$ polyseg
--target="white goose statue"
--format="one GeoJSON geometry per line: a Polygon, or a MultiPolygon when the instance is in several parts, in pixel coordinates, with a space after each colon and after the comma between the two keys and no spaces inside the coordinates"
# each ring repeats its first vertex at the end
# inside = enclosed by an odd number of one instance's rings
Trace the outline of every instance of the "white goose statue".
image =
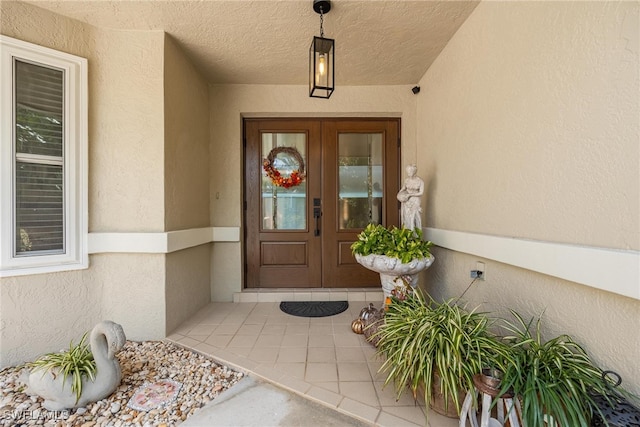
{"type": "Polygon", "coordinates": [[[77,408],[102,399],[114,392],[120,383],[122,375],[119,362],[115,355],[125,344],[126,338],[122,326],[111,321],[102,321],[93,328],[90,335],[90,346],[96,365],[96,373],[94,381],[84,376],[82,380],[82,393],[77,401],[71,386],[71,376],[67,376],[63,385],[63,375],[50,371],[31,371],[26,382],[28,387],[25,393],[38,395],[44,399],[43,406],[49,410],[59,410],[77,408]]]}

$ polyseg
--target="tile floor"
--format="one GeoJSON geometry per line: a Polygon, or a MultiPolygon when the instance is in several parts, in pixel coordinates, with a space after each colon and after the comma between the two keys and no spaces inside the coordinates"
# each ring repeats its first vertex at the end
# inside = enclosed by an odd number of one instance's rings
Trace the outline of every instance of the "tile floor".
{"type": "MultiPolygon", "coordinates": [[[[377,372],[382,362],[364,336],[355,334],[351,331],[351,323],[369,302],[351,300],[353,296],[364,298],[367,294],[363,292],[350,295],[350,308],[339,315],[321,318],[305,318],[288,315],[280,311],[278,302],[245,302],[209,304],[180,326],[168,339],[182,345],[211,356],[223,363],[259,377],[337,410],[378,426],[425,426],[424,407],[416,404],[410,394],[405,393],[396,401],[393,384],[383,388],[384,375],[377,372]]],[[[458,425],[458,421],[430,412],[428,426],[433,427],[452,427],[458,425]]],[[[274,299],[264,296],[255,299],[274,299]]]]}

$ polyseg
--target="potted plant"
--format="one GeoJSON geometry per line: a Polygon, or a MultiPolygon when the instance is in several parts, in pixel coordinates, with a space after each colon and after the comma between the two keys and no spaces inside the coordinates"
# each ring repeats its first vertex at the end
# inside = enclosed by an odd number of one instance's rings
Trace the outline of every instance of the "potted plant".
{"type": "Polygon", "coordinates": [[[402,285],[402,281],[415,288],[417,284],[417,274],[431,265],[435,259],[430,251],[432,243],[422,239],[422,232],[419,228],[411,229],[392,226],[387,228],[379,224],[369,224],[358,236],[358,240],[351,245],[351,249],[358,263],[371,270],[380,274],[381,282],[386,302],[391,297],[391,293],[394,288],[402,285]]]}
{"type": "Polygon", "coordinates": [[[485,314],[457,305],[453,299],[438,303],[429,296],[427,300],[418,289],[404,300],[392,299],[378,332],[378,352],[386,358],[381,370],[387,372],[386,384],[394,381],[398,397],[408,386],[416,399],[419,390],[424,389],[424,404],[446,415],[456,417],[459,412],[464,392],[473,388],[473,376],[488,366],[499,367],[512,356],[510,350],[504,342],[490,331],[493,321],[485,314]],[[439,405],[433,398],[440,393],[445,401],[439,405]]]}
{"type": "Polygon", "coordinates": [[[78,344],[74,345],[71,340],[68,350],[55,353],[48,353],[31,362],[24,364],[33,374],[43,370],[43,377],[46,372],[53,372],[62,375],[62,384],[66,382],[67,377],[71,376],[71,390],[74,394],[77,402],[82,394],[83,377],[88,377],[91,381],[95,380],[96,368],[96,362],[87,342],[86,344],[87,332],[82,337],[78,344]]]}
{"type": "Polygon", "coordinates": [[[59,410],[75,408],[100,400],[110,395],[119,386],[122,376],[121,368],[116,354],[124,346],[126,339],[122,326],[111,321],[106,320],[97,324],[89,334],[89,345],[85,342],[87,335],[86,333],[77,345],[71,343],[69,350],[56,353],[49,353],[26,365],[29,370],[24,380],[26,387],[25,392],[43,398],[42,406],[49,410],[59,410]]]}
{"type": "Polygon", "coordinates": [[[533,318],[527,324],[521,315],[512,311],[516,323],[506,322],[507,329],[515,335],[506,337],[513,353],[504,365],[500,392],[511,390],[520,399],[522,407],[522,420],[524,426],[588,426],[594,414],[602,415],[600,410],[594,399],[595,395],[608,396],[611,389],[601,369],[594,364],[584,349],[568,335],[561,335],[546,341],[542,339],[540,327],[541,317],[538,318],[533,328],[533,318]]]}

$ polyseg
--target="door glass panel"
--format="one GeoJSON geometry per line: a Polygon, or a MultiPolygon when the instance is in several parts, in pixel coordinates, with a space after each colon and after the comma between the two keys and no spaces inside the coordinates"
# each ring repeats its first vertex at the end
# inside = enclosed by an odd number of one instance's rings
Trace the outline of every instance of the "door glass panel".
{"type": "Polygon", "coordinates": [[[371,223],[382,224],[383,177],[382,162],[382,133],[339,133],[338,138],[338,184],[339,188],[338,201],[338,217],[339,229],[360,229],[371,223]]]}
{"type": "Polygon", "coordinates": [[[262,133],[262,143],[261,154],[263,161],[263,166],[261,186],[262,200],[262,230],[305,230],[307,226],[307,186],[305,174],[306,170],[306,133],[262,133]]]}

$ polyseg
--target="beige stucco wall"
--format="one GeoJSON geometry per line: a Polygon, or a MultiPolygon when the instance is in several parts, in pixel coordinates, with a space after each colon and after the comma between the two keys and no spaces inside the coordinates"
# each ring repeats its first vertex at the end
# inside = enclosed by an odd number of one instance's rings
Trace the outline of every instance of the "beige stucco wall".
{"type": "MultiPolygon", "coordinates": [[[[163,112],[163,68],[164,34],[160,32],[126,32],[101,30],[27,4],[2,1],[0,5],[0,32],[5,35],[88,58],[89,70],[89,216],[90,231],[164,231],[163,157],[164,153],[163,112]]],[[[128,337],[132,339],[157,339],[165,336],[165,307],[164,303],[165,255],[104,254],[90,256],[90,268],[82,271],[24,276],[0,279],[0,368],[31,359],[44,351],[55,351],[67,345],[71,339],[77,339],[98,321],[107,318],[122,324],[128,337]]]]}
{"type": "MultiPolygon", "coordinates": [[[[414,160],[416,149],[416,96],[411,93],[411,86],[340,86],[328,100],[309,97],[307,86],[241,85],[214,85],[210,87],[211,163],[211,224],[217,226],[242,227],[242,172],[243,168],[242,147],[242,116],[261,117],[288,116],[311,117],[364,117],[368,116],[387,117],[401,117],[402,157],[404,163],[414,160]]],[[[212,250],[212,270],[211,292],[213,301],[231,301],[234,292],[241,291],[242,275],[242,243],[215,243],[212,250]]]]}
{"type": "Polygon", "coordinates": [[[172,37],[166,34],[164,49],[164,122],[165,137],[164,141],[165,227],[167,231],[209,226],[209,103],[208,84],[181,50],[172,37]]]}
{"type": "Polygon", "coordinates": [[[88,270],[65,273],[44,274],[0,279],[0,369],[30,360],[39,354],[58,350],[65,347],[71,339],[78,340],[82,334],[99,321],[100,310],[98,296],[102,291],[102,285],[89,285],[85,282],[88,270]]]}
{"type": "MultiPolygon", "coordinates": [[[[95,307],[101,307],[97,312],[98,320],[109,319],[121,324],[128,339],[135,340],[161,339],[166,336],[165,286],[165,254],[139,254],[117,253],[115,254],[102,254],[91,256],[91,268],[85,271],[80,286],[99,289],[95,293],[95,307]]],[[[66,325],[56,322],[51,325],[62,330],[66,325]]],[[[61,299],[57,305],[60,310],[65,301],[61,299]]],[[[79,285],[69,283],[69,290],[75,292],[72,288],[79,285]]]]}
{"type": "Polygon", "coordinates": [[[90,213],[89,228],[90,232],[148,232],[164,230],[164,109],[163,59],[164,53],[164,32],[117,31],[95,29],[95,50],[91,50],[89,58],[89,209],[90,213]]]}
{"type": "Polygon", "coordinates": [[[166,285],[164,294],[166,302],[166,334],[170,333],[186,320],[211,301],[210,290],[210,272],[211,250],[212,245],[207,244],[171,253],[166,255],[166,285]]]}
{"type": "MultiPolygon", "coordinates": [[[[165,230],[170,231],[184,229],[205,227],[209,225],[209,105],[208,85],[172,38],[166,34],[164,49],[164,105],[165,153],[164,164],[165,230]]],[[[170,332],[210,301],[211,244],[206,244],[172,253],[166,255],[166,285],[165,289],[166,313],[166,331],[170,332]]]]}
{"type": "Polygon", "coordinates": [[[89,69],[89,230],[113,232],[138,231],[164,231],[164,169],[163,165],[164,153],[164,97],[163,76],[164,32],[116,31],[99,29],[27,4],[2,1],[0,5],[2,9],[0,31],[5,35],[87,58],[89,69]]]}
{"type": "Polygon", "coordinates": [[[164,32],[116,31],[100,29],[24,3],[1,1],[0,32],[5,35],[87,58],[89,69],[89,189],[89,231],[160,231],[164,230],[163,169],[164,148],[163,97],[163,56],[164,32]]]}
{"type": "MultiPolygon", "coordinates": [[[[430,227],[512,237],[620,249],[640,249],[640,131],[638,33],[639,3],[633,2],[481,2],[422,79],[417,109],[418,166],[426,182],[426,225],[430,227]]],[[[477,260],[487,262],[487,280],[476,285],[464,296],[473,304],[483,304],[482,308],[504,312],[510,307],[529,317],[544,312],[544,331],[547,336],[571,333],[604,368],[614,369],[622,375],[626,385],[640,392],[640,334],[637,327],[640,316],[640,301],[476,257],[435,248],[436,262],[426,276],[429,291],[439,298],[457,296],[464,290],[477,260]]]]}

